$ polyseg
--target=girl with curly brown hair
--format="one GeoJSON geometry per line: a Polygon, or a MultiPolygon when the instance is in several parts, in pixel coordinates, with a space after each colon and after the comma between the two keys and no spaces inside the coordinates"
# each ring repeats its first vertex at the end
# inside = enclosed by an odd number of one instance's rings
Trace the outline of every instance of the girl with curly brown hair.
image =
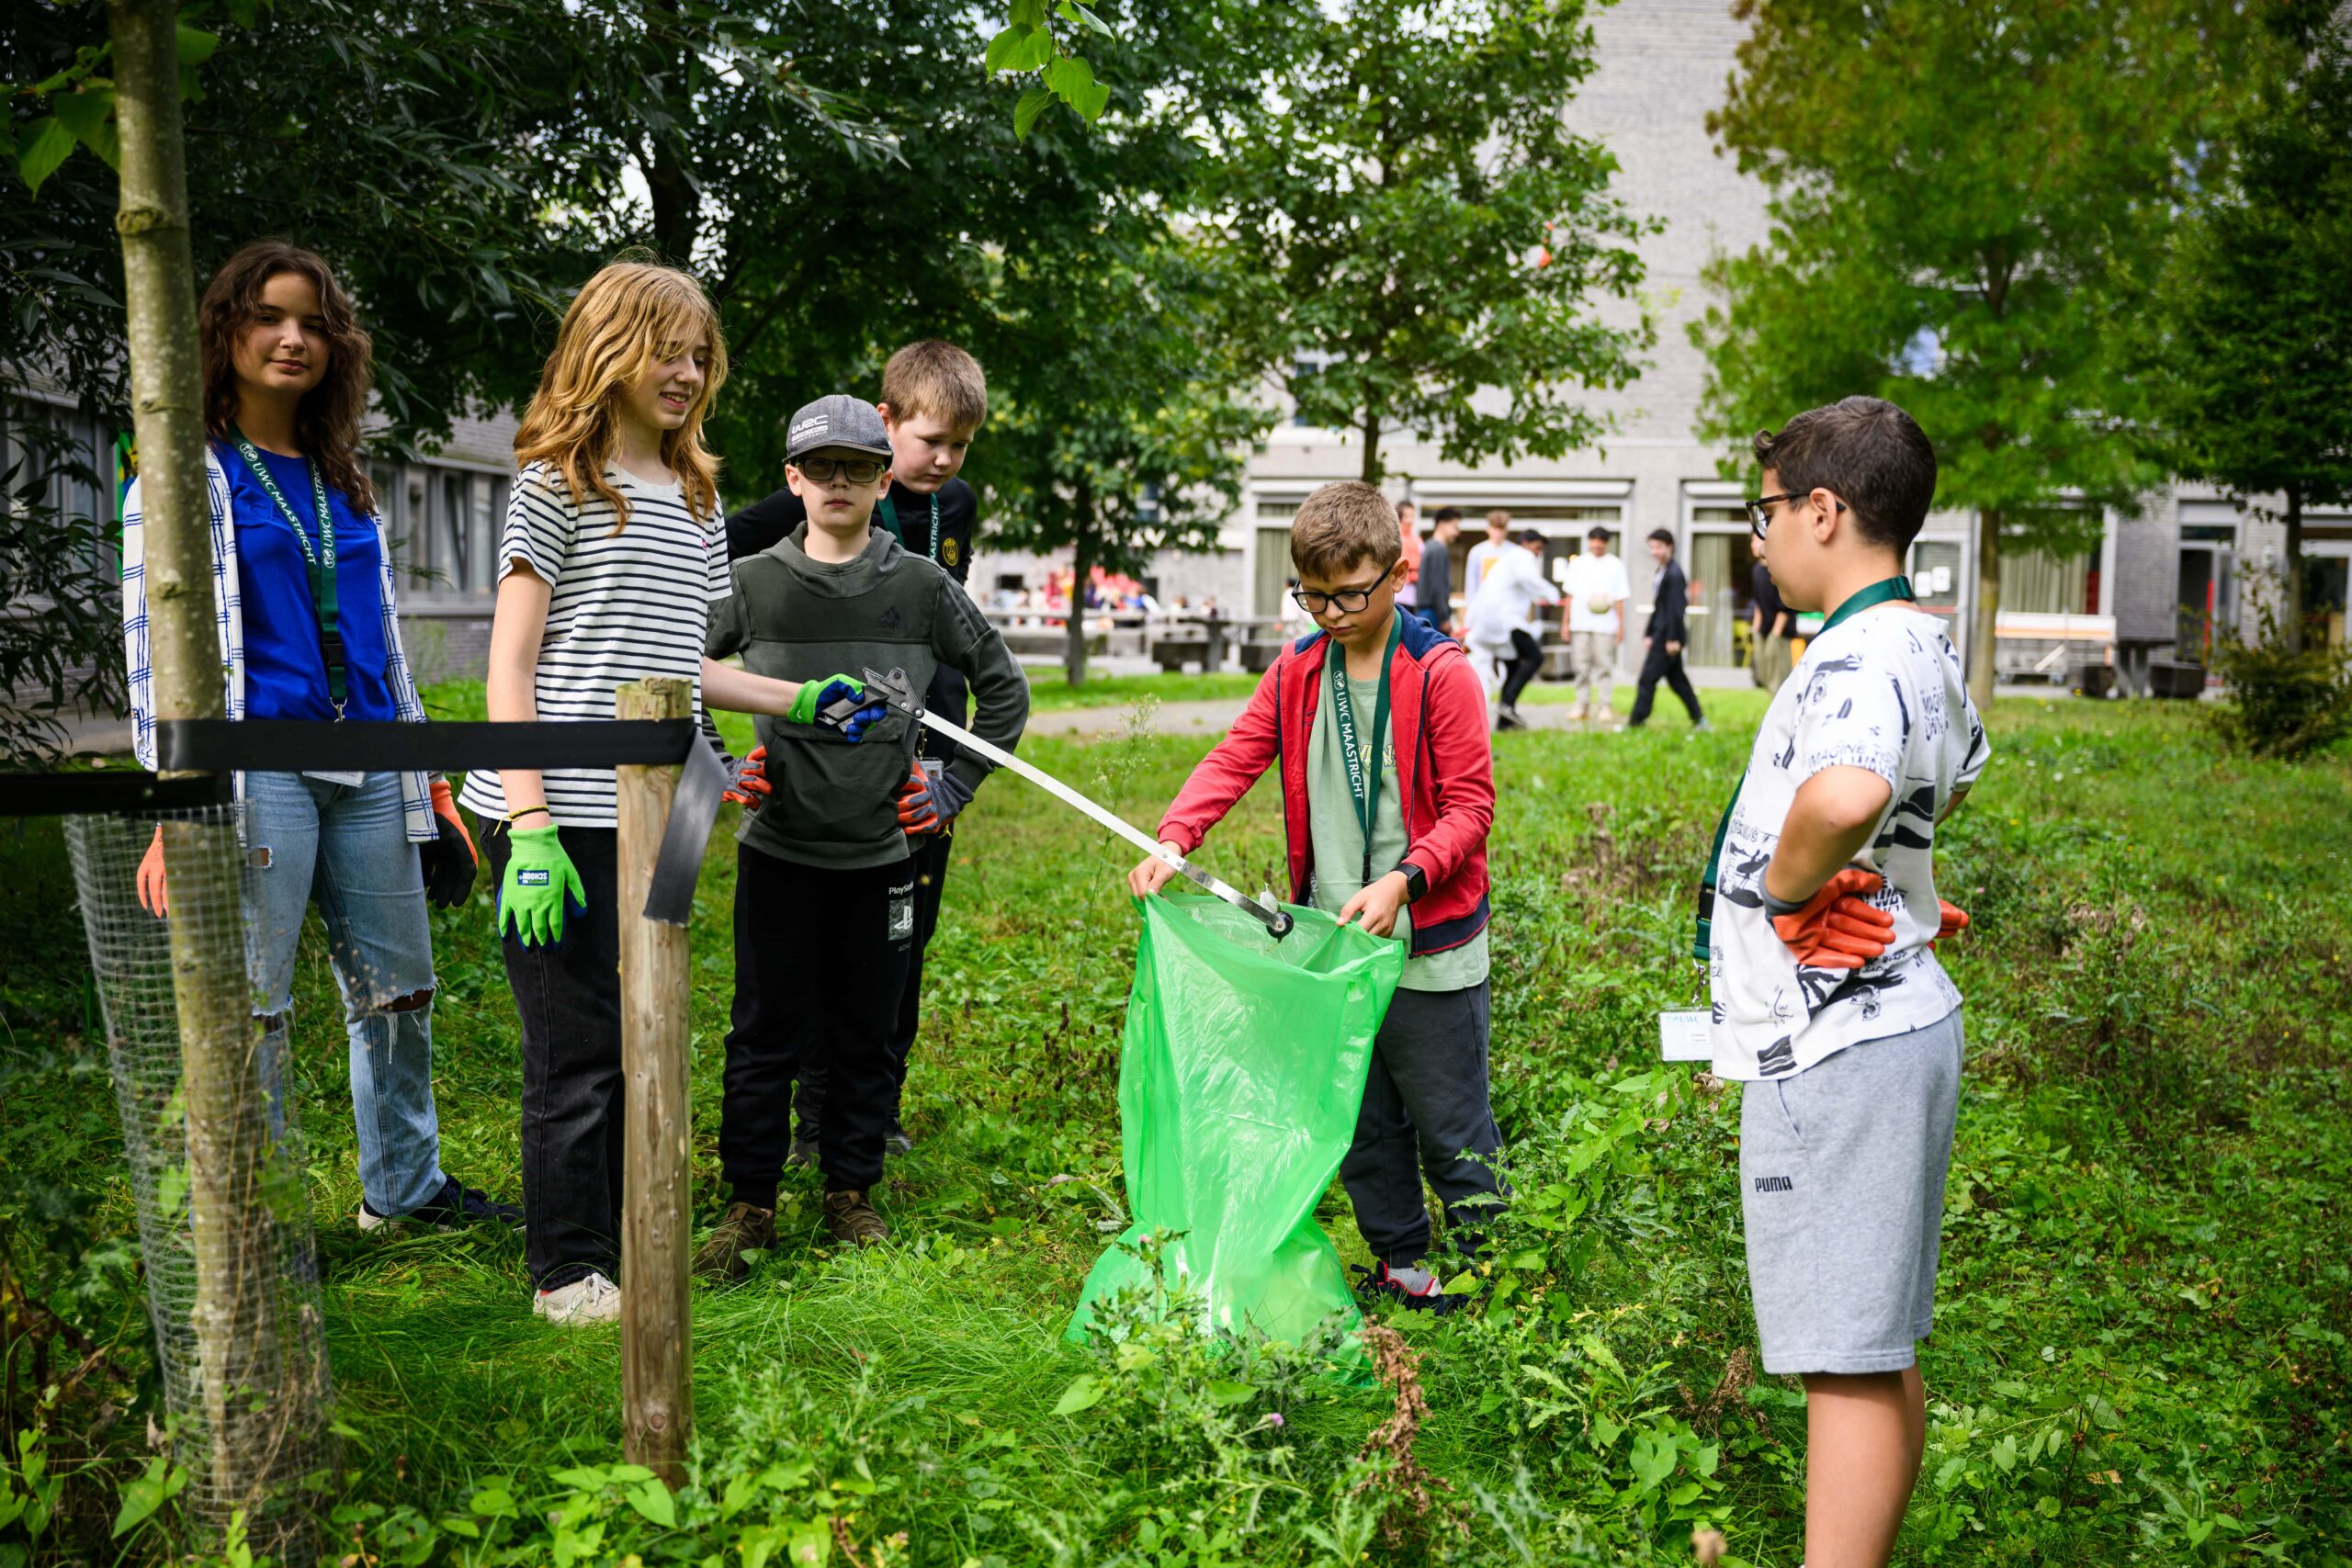
{"type": "MultiPolygon", "coordinates": [[[[215,604],[231,719],[424,721],[401,644],[390,541],[356,446],[371,377],[371,344],[331,269],[315,254],[274,239],[242,249],[215,274],[198,306],[215,604]]],[[[397,1220],[435,1226],[520,1220],[517,1206],[496,1203],[442,1171],[432,1081],[431,1014],[435,986],[426,887],[445,905],[463,900],[473,886],[476,855],[445,782],[420,773],[321,772],[237,774],[243,835],[253,873],[247,909],[248,964],[271,1072],[289,1046],[294,956],[308,908],[319,908],[343,997],[363,1198],[356,1217],[363,1231],[397,1220]]],[[[155,765],[140,485],[135,480],[124,502],[125,635],[139,757],[155,765]]],[[[160,919],[170,904],[160,831],[139,872],[141,901],[160,919]]]]}

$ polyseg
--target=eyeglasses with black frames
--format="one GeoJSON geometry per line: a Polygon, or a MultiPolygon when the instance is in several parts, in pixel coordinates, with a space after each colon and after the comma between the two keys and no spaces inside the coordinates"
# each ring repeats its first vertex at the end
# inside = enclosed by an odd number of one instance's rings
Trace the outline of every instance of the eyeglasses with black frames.
{"type": "Polygon", "coordinates": [[[1784,492],[1746,500],[1743,503],[1754,536],[1758,542],[1766,538],[1771,518],[1770,509],[1776,505],[1804,499],[1798,492],[1784,492]]]}
{"type": "Polygon", "coordinates": [[[1367,607],[1372,594],[1385,579],[1384,575],[1362,588],[1345,588],[1329,593],[1302,589],[1294,590],[1290,597],[1310,615],[1318,616],[1333,610],[1344,615],[1359,614],[1367,607]]]}

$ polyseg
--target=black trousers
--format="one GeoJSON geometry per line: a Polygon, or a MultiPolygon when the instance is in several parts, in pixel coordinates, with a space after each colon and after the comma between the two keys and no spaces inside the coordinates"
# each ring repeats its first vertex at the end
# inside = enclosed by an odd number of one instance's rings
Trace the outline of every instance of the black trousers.
{"type": "Polygon", "coordinates": [[[1398,988],[1376,1037],[1355,1134],[1340,1172],[1363,1236],[1373,1254],[1396,1269],[1419,1264],[1430,1250],[1431,1232],[1423,1190],[1424,1175],[1444,1206],[1454,1247],[1466,1257],[1476,1254],[1481,1235],[1498,1211],[1492,1201],[1510,1195],[1490,1163],[1500,1145],[1488,1090],[1489,990],[1486,982],[1461,991],[1428,992],[1398,988]]]}
{"type": "Polygon", "coordinates": [[[1680,653],[1668,654],[1663,638],[1651,637],[1639,676],[1635,699],[1628,722],[1633,727],[1645,723],[1652,712],[1657,686],[1662,679],[1683,704],[1692,723],[1699,723],[1703,716],[1697,696],[1685,670],[1680,653]]]}
{"type": "Polygon", "coordinates": [[[1506,674],[1500,694],[1501,706],[1513,709],[1521,694],[1540,671],[1543,660],[1540,641],[1529,631],[1516,629],[1511,632],[1514,658],[1506,674]]]}
{"type": "MultiPolygon", "coordinates": [[[[559,839],[584,886],[587,911],[567,910],[561,940],[551,946],[526,946],[510,934],[501,945],[519,1021],[524,1071],[521,1145],[527,1268],[537,1289],[552,1290],[598,1271],[618,1279],[625,1132],[618,938],[618,885],[616,830],[563,827],[559,839]]],[[[506,828],[477,818],[477,834],[495,883],[501,881],[513,850],[506,828]]]]}
{"type": "Polygon", "coordinates": [[[891,1052],[913,946],[915,875],[911,861],[849,871],[800,865],[739,845],[735,916],[737,990],[725,1050],[719,1146],[722,1173],[734,1199],[772,1209],[789,1142],[793,1083],[814,1067],[825,1074],[824,1111],[818,1128],[819,1161],[828,1190],[865,1190],[879,1179],[896,1093],[891,1052]]]}
{"type": "MultiPolygon", "coordinates": [[[[922,990],[927,947],[936,931],[954,840],[952,833],[918,839],[909,863],[914,874],[914,934],[905,986],[891,1042],[892,1093],[890,1102],[890,1132],[899,1130],[901,1101],[911,1054],[920,1031],[922,990]]],[[[802,1138],[816,1138],[826,1093],[826,1067],[820,1060],[804,1063],[793,1101],[802,1138]]]]}

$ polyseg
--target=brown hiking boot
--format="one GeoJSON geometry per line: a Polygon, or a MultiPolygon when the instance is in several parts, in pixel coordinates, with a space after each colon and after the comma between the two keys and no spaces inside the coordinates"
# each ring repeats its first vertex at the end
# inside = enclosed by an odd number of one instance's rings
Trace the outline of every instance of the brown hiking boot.
{"type": "Polygon", "coordinates": [[[880,1243],[888,1236],[888,1227],[869,1203],[865,1190],[826,1191],[823,1200],[823,1217],[826,1229],[835,1238],[862,1247],[880,1243]]]}
{"type": "Polygon", "coordinates": [[[724,1217],[695,1254],[692,1265],[694,1274],[704,1279],[729,1280],[741,1279],[749,1268],[743,1253],[752,1249],[773,1249],[775,1238],[774,1210],[756,1207],[741,1201],[729,1203],[724,1217]]]}

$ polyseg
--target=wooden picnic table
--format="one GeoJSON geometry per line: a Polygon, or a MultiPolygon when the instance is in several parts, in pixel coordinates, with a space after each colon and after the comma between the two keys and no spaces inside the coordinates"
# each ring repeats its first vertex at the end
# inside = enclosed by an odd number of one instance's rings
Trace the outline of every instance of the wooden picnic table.
{"type": "Polygon", "coordinates": [[[1196,626],[1202,628],[1202,665],[1204,673],[1217,673],[1223,662],[1227,635],[1238,630],[1241,634],[1236,641],[1254,640],[1248,635],[1261,627],[1279,626],[1282,623],[1278,617],[1214,615],[1193,612],[1181,612],[1162,618],[1166,623],[1181,626],[1196,626]]]}

